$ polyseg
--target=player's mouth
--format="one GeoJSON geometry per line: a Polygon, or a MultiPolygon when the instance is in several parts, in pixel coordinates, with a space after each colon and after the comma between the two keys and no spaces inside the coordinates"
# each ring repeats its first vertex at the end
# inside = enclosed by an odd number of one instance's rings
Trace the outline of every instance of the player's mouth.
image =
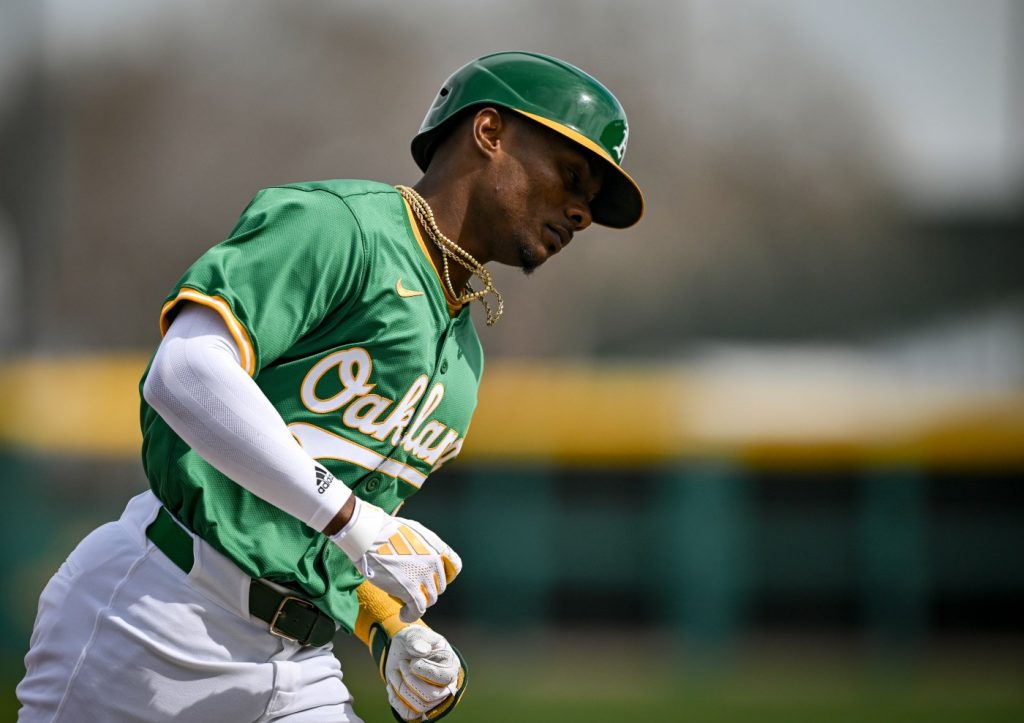
{"type": "Polygon", "coordinates": [[[549,224],[545,227],[547,232],[547,236],[551,239],[552,243],[546,244],[550,254],[554,254],[558,252],[568,244],[572,238],[572,231],[561,225],[549,224]]]}

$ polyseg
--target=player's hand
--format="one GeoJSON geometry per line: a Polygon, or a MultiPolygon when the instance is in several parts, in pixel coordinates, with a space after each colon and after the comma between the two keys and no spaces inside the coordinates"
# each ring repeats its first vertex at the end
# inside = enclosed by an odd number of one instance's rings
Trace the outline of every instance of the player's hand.
{"type": "Polygon", "coordinates": [[[370,581],[405,604],[398,617],[404,622],[411,622],[421,618],[428,608],[433,605],[462,569],[462,559],[434,533],[416,521],[388,516],[372,546],[356,564],[357,569],[370,581]]]}
{"type": "Polygon", "coordinates": [[[411,622],[421,617],[462,569],[462,562],[458,555],[432,531],[415,521],[388,515],[380,508],[358,499],[355,510],[348,524],[331,538],[346,554],[365,577],[404,605],[399,616],[403,622],[411,622]]]}
{"type": "Polygon", "coordinates": [[[461,662],[455,651],[445,638],[429,628],[419,625],[411,625],[402,629],[391,638],[384,670],[389,702],[396,716],[406,721],[435,720],[449,710],[460,691],[465,675],[461,662]]]}

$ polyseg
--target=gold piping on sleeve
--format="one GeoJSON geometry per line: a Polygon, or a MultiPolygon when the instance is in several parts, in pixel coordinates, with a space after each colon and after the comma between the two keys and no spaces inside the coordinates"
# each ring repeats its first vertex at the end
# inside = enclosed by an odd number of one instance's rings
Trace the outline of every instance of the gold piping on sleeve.
{"type": "Polygon", "coordinates": [[[247,331],[234,315],[228,302],[220,296],[210,296],[188,287],[183,287],[179,292],[176,297],[165,303],[161,310],[159,322],[161,337],[165,335],[170,325],[168,315],[180,302],[189,301],[213,309],[221,316],[238,347],[241,357],[241,365],[251,377],[255,374],[255,353],[247,331]]]}

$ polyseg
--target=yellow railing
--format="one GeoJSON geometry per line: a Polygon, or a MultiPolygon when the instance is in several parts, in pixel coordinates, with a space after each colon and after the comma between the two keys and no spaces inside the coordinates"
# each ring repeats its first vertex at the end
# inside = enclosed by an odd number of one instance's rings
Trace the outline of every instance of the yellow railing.
{"type": "MultiPolygon", "coordinates": [[[[563,464],[650,463],[688,457],[729,457],[761,466],[787,465],[836,466],[888,463],[981,467],[1024,465],[1024,390],[997,394],[877,381],[810,378],[795,380],[711,372],[664,364],[599,365],[577,362],[495,361],[487,367],[477,412],[462,455],[466,460],[503,462],[544,461],[563,464]]],[[[138,383],[147,362],[146,355],[124,354],[88,357],[26,358],[0,365],[0,444],[28,450],[105,457],[135,457],[139,451],[138,383]]]]}

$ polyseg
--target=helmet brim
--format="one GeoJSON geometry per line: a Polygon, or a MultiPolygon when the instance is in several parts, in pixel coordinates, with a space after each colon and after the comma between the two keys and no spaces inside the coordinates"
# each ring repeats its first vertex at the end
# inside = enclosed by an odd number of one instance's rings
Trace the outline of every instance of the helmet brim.
{"type": "Polygon", "coordinates": [[[618,166],[608,162],[610,173],[606,174],[600,191],[591,204],[591,210],[593,221],[598,224],[617,229],[627,228],[634,225],[642,218],[645,208],[643,194],[634,180],[618,166]]]}
{"type": "Polygon", "coordinates": [[[598,224],[613,228],[627,228],[638,222],[644,213],[645,203],[642,191],[632,177],[621,168],[604,148],[570,126],[548,118],[516,108],[511,108],[516,112],[554,131],[587,149],[603,161],[606,167],[606,172],[601,189],[591,204],[591,212],[593,221],[598,224]]]}

